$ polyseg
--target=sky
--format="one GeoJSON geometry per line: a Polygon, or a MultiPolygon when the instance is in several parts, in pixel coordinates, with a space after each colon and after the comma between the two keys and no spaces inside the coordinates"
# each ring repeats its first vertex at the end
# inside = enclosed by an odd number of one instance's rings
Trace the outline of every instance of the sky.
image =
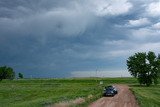
{"type": "Polygon", "coordinates": [[[26,78],[32,77],[37,78],[47,78],[82,77],[92,77],[96,76],[103,77],[125,77],[130,76],[127,70],[126,62],[127,58],[137,52],[145,52],[152,51],[157,54],[160,53],[160,0],[13,0],[0,0],[0,66],[4,66],[4,65],[12,67],[16,73],[20,72],[23,73],[26,78]]]}

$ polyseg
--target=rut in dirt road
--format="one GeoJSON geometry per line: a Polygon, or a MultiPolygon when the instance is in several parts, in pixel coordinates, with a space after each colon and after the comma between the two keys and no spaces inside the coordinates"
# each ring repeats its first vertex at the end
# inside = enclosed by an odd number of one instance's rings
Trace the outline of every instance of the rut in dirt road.
{"type": "Polygon", "coordinates": [[[126,85],[115,85],[118,89],[118,94],[113,97],[103,97],[94,102],[90,105],[88,106],[91,107],[139,107],[134,95],[132,93],[129,89],[130,88],[126,85]]]}

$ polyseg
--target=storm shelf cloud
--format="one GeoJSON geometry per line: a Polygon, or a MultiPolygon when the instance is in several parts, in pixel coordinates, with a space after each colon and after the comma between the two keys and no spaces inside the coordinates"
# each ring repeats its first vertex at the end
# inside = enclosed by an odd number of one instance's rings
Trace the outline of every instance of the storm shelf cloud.
{"type": "Polygon", "coordinates": [[[14,68],[16,72],[22,72],[27,77],[45,77],[43,78],[52,77],[66,77],[97,76],[93,73],[98,69],[102,71],[101,76],[111,77],[120,76],[130,76],[126,69],[126,60],[128,57],[136,52],[142,52],[153,51],[157,54],[160,53],[160,0],[147,0],[149,1],[141,0],[142,1],[134,0],[63,0],[13,0],[15,1],[7,0],[0,0],[0,66],[6,65],[14,68]]]}

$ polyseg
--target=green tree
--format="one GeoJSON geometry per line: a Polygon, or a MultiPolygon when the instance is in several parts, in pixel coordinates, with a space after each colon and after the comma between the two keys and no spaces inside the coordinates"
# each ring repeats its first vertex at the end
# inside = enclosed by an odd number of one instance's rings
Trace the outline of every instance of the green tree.
{"type": "Polygon", "coordinates": [[[5,79],[14,79],[15,77],[15,73],[11,67],[3,66],[1,67],[0,68],[0,80],[5,79]]]}
{"type": "Polygon", "coordinates": [[[18,73],[18,77],[22,79],[23,78],[23,74],[22,73],[18,73]]]}
{"type": "Polygon", "coordinates": [[[158,79],[160,72],[160,61],[159,56],[157,57],[154,52],[150,52],[152,51],[148,52],[148,54],[144,53],[145,52],[139,53],[135,53],[135,55],[129,57],[127,60],[128,71],[129,71],[131,75],[137,78],[140,84],[144,84],[148,86],[153,83],[156,84],[158,83],[158,79]]]}

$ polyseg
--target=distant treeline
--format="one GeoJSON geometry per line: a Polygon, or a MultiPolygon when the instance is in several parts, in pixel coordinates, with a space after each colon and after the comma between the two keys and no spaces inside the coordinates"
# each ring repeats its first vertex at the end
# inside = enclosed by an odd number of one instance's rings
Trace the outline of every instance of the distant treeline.
{"type": "MultiPolygon", "coordinates": [[[[14,72],[13,68],[5,66],[1,66],[3,67],[0,67],[0,80],[4,79],[8,79],[13,80],[15,77],[15,70],[14,72]]],[[[22,73],[18,73],[18,77],[21,78],[23,78],[23,74],[22,73]]]]}

